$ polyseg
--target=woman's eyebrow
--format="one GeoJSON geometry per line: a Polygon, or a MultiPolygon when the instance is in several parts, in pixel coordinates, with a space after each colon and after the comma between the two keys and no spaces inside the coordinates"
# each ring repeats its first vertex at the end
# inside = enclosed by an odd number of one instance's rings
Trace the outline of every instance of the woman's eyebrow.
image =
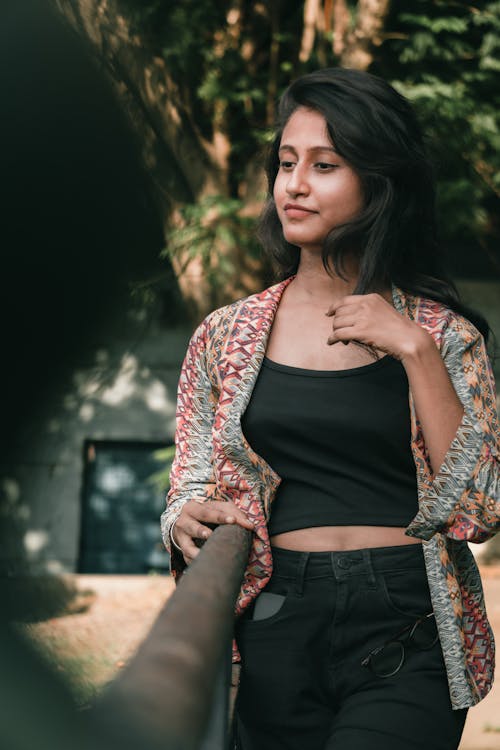
{"type": "MultiPolygon", "coordinates": [[[[325,152],[327,151],[338,155],[334,148],[330,146],[323,145],[321,146],[313,146],[306,149],[307,152],[325,152]]],[[[297,152],[294,146],[285,144],[279,147],[278,153],[282,151],[288,151],[292,152],[296,154],[297,152]]]]}

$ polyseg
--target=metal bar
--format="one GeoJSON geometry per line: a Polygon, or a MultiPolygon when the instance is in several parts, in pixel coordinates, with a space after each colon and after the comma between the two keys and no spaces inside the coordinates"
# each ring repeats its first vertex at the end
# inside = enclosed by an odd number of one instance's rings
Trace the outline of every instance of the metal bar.
{"type": "Polygon", "coordinates": [[[217,676],[212,705],[206,730],[204,737],[199,747],[199,750],[228,750],[229,744],[229,695],[231,680],[231,661],[232,653],[231,642],[228,642],[222,657],[217,676]]]}
{"type": "MultiPolygon", "coordinates": [[[[234,607],[248,558],[251,537],[250,532],[237,525],[222,525],[215,530],[184,574],[177,588],[158,617],[150,633],[129,665],[97,702],[90,723],[91,742],[105,736],[122,750],[198,750],[206,731],[221,666],[233,633],[234,607]]],[[[224,720],[227,727],[227,703],[224,720]]],[[[101,747],[96,741],[94,747],[101,747]]]]}

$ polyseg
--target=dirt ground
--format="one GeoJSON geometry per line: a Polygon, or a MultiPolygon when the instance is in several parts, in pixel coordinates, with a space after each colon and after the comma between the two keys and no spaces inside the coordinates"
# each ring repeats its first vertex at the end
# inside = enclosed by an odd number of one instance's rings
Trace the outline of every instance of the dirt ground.
{"type": "MultiPolygon", "coordinates": [[[[148,632],[162,607],[174,589],[172,578],[165,576],[104,576],[83,575],[72,578],[78,590],[77,605],[72,607],[73,613],[26,626],[29,635],[40,647],[68,682],[79,704],[84,706],[124,667],[148,632]]],[[[497,684],[487,698],[469,712],[460,750],[500,750],[500,685],[497,684]]],[[[500,566],[483,567],[482,572],[489,617],[500,644],[500,566]]]]}
{"type": "Polygon", "coordinates": [[[35,643],[67,681],[75,696],[78,704],[84,706],[102,689],[129,660],[148,633],[162,607],[174,589],[173,579],[169,576],[78,575],[71,578],[78,591],[77,601],[69,608],[77,613],[52,618],[25,626],[26,631],[35,643]]]}

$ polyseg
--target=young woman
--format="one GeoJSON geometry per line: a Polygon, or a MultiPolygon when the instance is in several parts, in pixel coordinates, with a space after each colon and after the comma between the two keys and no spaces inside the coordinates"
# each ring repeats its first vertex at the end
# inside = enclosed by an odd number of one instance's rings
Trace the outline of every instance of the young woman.
{"type": "Polygon", "coordinates": [[[237,604],[235,661],[241,661],[241,679],[236,708],[238,743],[243,750],[382,750],[457,749],[468,709],[488,694],[493,678],[493,638],[486,616],[479,574],[467,542],[488,540],[499,528],[499,435],[493,378],[484,339],[489,329],[482,318],[464,307],[442,268],[435,236],[433,181],[415,116],[407,101],[383,80],[359,71],[327,69],[297,79],[281,97],[279,126],[267,161],[270,196],[262,219],[261,238],[279,266],[282,281],[264,291],[215,311],[204,320],[191,339],[179,382],[175,461],[162,529],[176,576],[199,552],[194,540],[210,536],[209,524],[236,523],[253,530],[253,546],[237,604]]]}

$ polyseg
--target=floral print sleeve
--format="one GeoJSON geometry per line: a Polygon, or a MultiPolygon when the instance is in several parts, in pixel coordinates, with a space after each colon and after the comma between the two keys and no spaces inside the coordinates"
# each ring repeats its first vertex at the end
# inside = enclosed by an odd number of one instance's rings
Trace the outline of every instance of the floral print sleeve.
{"type": "Polygon", "coordinates": [[[470,322],[457,315],[443,334],[441,353],[455,389],[464,407],[464,415],[446,455],[442,465],[433,479],[428,472],[422,484],[423,491],[419,504],[419,511],[407,530],[408,534],[428,540],[437,530],[454,540],[477,542],[484,542],[500,529],[500,436],[496,402],[494,378],[483,337],[470,322]]]}
{"type": "Polygon", "coordinates": [[[162,535],[164,543],[171,556],[171,565],[173,576],[178,576],[186,566],[181,553],[171,543],[170,533],[172,526],[178,517],[184,504],[189,500],[196,498],[208,499],[214,495],[215,483],[211,458],[212,454],[212,431],[215,407],[212,389],[205,364],[208,317],[201,323],[192,336],[182,365],[177,394],[175,445],[176,449],[170,475],[170,487],[167,497],[167,506],[161,518],[162,535]]]}

